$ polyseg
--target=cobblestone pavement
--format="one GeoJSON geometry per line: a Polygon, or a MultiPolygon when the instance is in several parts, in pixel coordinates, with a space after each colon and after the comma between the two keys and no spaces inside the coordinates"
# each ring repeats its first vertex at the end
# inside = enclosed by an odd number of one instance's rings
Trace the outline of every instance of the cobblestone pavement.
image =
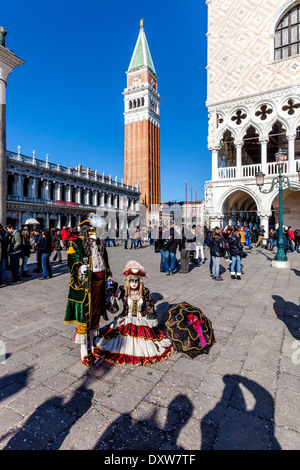
{"type": "MultiPolygon", "coordinates": [[[[189,273],[169,276],[159,272],[160,255],[154,253],[153,246],[130,251],[119,246],[108,248],[110,262],[115,279],[120,283],[123,279],[122,271],[128,259],[135,259],[144,265],[149,274],[146,284],[152,292],[159,318],[164,320],[169,304],[185,301],[201,308],[211,321],[215,332],[216,342],[208,354],[191,359],[184,354],[176,353],[164,363],[147,367],[112,366],[100,361],[91,370],[82,365],[79,356],[79,346],[73,343],[74,327],[63,324],[69,279],[65,251],[63,264],[53,263],[54,278],[42,282],[38,281],[39,274],[34,274],[21,284],[0,288],[0,344],[7,357],[0,365],[0,449],[55,449],[152,450],[249,449],[277,449],[290,450],[299,448],[300,436],[300,339],[299,332],[300,320],[299,297],[300,254],[288,254],[293,266],[289,270],[272,268],[271,263],[274,253],[260,248],[254,249],[244,261],[244,273],[240,282],[231,280],[227,261],[222,259],[224,282],[213,281],[209,274],[209,263],[192,267],[189,273]]],[[[35,267],[33,254],[30,258],[30,270],[35,267]]]]}

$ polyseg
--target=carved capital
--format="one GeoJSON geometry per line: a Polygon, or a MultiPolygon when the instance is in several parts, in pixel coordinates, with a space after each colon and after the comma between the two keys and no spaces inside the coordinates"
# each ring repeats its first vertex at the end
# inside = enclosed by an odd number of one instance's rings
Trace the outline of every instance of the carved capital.
{"type": "Polygon", "coordinates": [[[7,82],[8,77],[12,71],[12,68],[5,64],[1,62],[0,63],[0,80],[4,81],[6,84],[7,82]]]}

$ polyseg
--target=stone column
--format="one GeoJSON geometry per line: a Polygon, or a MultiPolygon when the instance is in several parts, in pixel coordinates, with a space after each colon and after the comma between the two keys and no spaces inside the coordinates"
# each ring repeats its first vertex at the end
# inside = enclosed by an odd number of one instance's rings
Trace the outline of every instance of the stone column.
{"type": "Polygon", "coordinates": [[[238,179],[242,177],[242,151],[243,143],[241,142],[237,142],[235,143],[236,151],[236,178],[238,179]]]}
{"type": "Polygon", "coordinates": [[[296,135],[294,134],[290,134],[286,136],[288,140],[288,173],[293,173],[296,171],[295,166],[295,160],[294,156],[295,152],[295,139],[296,135]]]}
{"type": "Polygon", "coordinates": [[[18,174],[17,177],[17,195],[21,197],[23,197],[24,193],[23,195],[23,176],[20,174],[18,174]]]}
{"type": "Polygon", "coordinates": [[[57,182],[59,183],[56,183],[56,200],[61,200],[62,192],[61,183],[57,182]]]}
{"type": "Polygon", "coordinates": [[[267,163],[267,148],[268,140],[260,140],[261,148],[261,171],[266,175],[268,174],[267,163]]]}
{"type": "Polygon", "coordinates": [[[6,32],[4,28],[0,26],[0,222],[4,227],[6,223],[6,194],[7,190],[6,185],[6,116],[6,89],[8,76],[14,68],[24,63],[21,59],[14,55],[14,53],[5,47],[5,38],[6,32]]]}
{"type": "Polygon", "coordinates": [[[38,197],[38,190],[37,179],[34,177],[30,177],[31,186],[30,189],[29,197],[31,197],[37,199],[38,197]]]}
{"type": "Polygon", "coordinates": [[[43,189],[43,197],[44,199],[49,200],[50,198],[50,185],[48,180],[44,180],[43,189]]]}
{"type": "Polygon", "coordinates": [[[105,194],[102,190],[100,197],[100,204],[103,208],[105,204],[105,194]]]}
{"type": "Polygon", "coordinates": [[[210,149],[212,156],[212,165],[211,169],[212,173],[212,180],[217,180],[218,178],[218,159],[220,147],[218,145],[217,147],[211,148],[210,149]]]}
{"type": "Polygon", "coordinates": [[[81,188],[78,186],[77,185],[76,191],[77,195],[76,193],[76,202],[79,204],[81,204],[81,188]]]}
{"type": "Polygon", "coordinates": [[[260,226],[262,226],[263,224],[265,231],[265,238],[268,238],[269,230],[269,217],[273,216],[272,215],[272,212],[269,212],[266,211],[262,212],[257,212],[257,214],[260,219],[260,226]]]}

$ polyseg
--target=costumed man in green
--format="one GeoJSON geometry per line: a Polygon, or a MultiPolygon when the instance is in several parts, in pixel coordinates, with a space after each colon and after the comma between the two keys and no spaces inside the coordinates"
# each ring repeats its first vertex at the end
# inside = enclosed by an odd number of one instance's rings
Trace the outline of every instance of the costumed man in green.
{"type": "Polygon", "coordinates": [[[83,364],[89,367],[93,365],[95,358],[93,355],[93,344],[94,336],[98,333],[101,315],[106,320],[108,320],[106,309],[106,289],[112,281],[112,274],[110,270],[107,252],[105,246],[104,240],[100,238],[105,224],[102,218],[93,214],[89,214],[89,218],[79,224],[80,235],[77,240],[71,241],[67,252],[68,256],[68,265],[71,276],[69,287],[69,292],[65,316],[64,323],[69,324],[76,324],[76,330],[74,342],[81,345],[81,349],[80,353],[83,364]]]}

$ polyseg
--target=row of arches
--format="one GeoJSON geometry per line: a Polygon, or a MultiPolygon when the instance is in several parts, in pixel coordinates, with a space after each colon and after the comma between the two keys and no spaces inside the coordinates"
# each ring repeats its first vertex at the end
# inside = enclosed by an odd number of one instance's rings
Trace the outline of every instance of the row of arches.
{"type": "MultiPolygon", "coordinates": [[[[257,129],[252,125],[250,125],[243,136],[242,145],[242,165],[248,165],[259,164],[261,161],[261,137],[257,129]]],[[[275,162],[275,154],[279,148],[286,151],[288,148],[288,140],[285,128],[280,121],[276,121],[273,125],[268,135],[267,144],[267,163],[275,162]]],[[[220,143],[219,159],[218,166],[221,167],[230,167],[236,165],[236,141],[234,135],[230,130],[226,129],[222,136],[220,143]]],[[[298,126],[294,138],[295,143],[294,150],[294,160],[300,159],[300,126],[298,126]]]]}
{"type": "Polygon", "coordinates": [[[145,102],[144,97],[135,99],[129,101],[129,109],[135,109],[135,108],[144,106],[145,102]]]}
{"type": "MultiPolygon", "coordinates": [[[[237,225],[258,228],[261,224],[261,218],[262,214],[267,214],[269,228],[276,228],[279,217],[279,199],[278,192],[269,199],[267,211],[261,212],[261,202],[253,192],[241,187],[232,190],[225,194],[220,202],[220,209],[223,215],[223,226],[230,225],[237,225]]],[[[291,225],[294,229],[300,229],[299,223],[300,217],[300,193],[286,188],[283,194],[284,218],[283,223],[287,226],[291,225]]],[[[267,225],[264,221],[265,226],[267,225]]]]}

